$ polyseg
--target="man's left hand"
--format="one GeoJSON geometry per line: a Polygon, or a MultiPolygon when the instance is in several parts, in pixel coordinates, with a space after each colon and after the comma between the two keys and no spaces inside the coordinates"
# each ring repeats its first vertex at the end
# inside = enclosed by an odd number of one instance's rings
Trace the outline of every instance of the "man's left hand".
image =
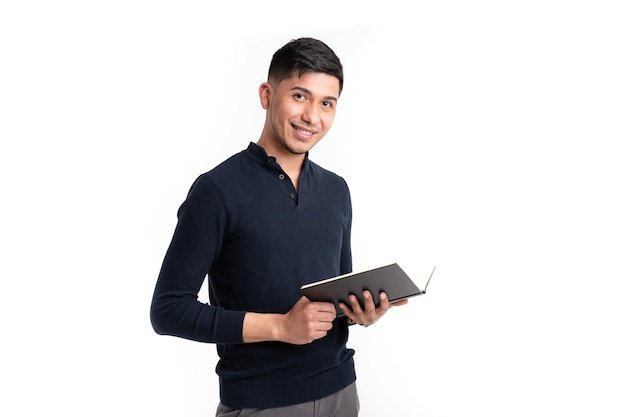
{"type": "Polygon", "coordinates": [[[389,302],[387,295],[383,291],[379,295],[379,306],[376,307],[371,294],[368,290],[363,291],[364,306],[360,305],[359,301],[355,295],[349,295],[350,307],[343,303],[338,304],[346,316],[353,322],[364,326],[368,326],[377,322],[391,307],[404,305],[408,303],[407,299],[402,300],[392,303],[389,302]]]}

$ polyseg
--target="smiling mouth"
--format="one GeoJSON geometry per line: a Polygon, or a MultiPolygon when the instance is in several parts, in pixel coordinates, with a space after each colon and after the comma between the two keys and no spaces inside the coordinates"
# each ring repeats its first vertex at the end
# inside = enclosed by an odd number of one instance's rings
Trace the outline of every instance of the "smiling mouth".
{"type": "Polygon", "coordinates": [[[296,132],[297,133],[301,136],[304,137],[309,138],[316,134],[317,132],[301,128],[297,126],[293,125],[292,126],[296,132]]]}

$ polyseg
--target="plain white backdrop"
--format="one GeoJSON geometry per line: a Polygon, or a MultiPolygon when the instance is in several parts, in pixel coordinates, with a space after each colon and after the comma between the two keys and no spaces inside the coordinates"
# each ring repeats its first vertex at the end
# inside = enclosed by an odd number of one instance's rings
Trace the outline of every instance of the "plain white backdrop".
{"type": "Polygon", "coordinates": [[[376,326],[352,329],[350,344],[356,354],[363,417],[394,415],[445,417],[464,415],[488,416],[625,415],[626,368],[624,331],[626,276],[625,164],[626,114],[626,16],[619,1],[439,1],[435,2],[367,1],[265,2],[69,1],[5,1],[0,6],[0,127],[1,244],[0,277],[2,415],[9,416],[212,416],[218,400],[215,346],[155,335],[148,318],[152,289],[176,221],[176,211],[195,177],[258,138],[264,115],[257,98],[257,87],[264,81],[272,52],[294,37],[311,36],[324,40],[338,53],[345,67],[345,87],[332,131],[311,153],[311,159],[347,178],[354,203],[353,247],[355,270],[396,261],[420,281],[432,266],[437,266],[428,294],[392,311],[376,326]]]}

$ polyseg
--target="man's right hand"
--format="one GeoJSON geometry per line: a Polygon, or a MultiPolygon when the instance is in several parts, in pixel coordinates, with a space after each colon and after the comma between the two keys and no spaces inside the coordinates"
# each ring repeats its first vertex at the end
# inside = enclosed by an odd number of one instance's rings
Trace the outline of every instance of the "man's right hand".
{"type": "Polygon", "coordinates": [[[302,296],[289,312],[282,314],[275,314],[247,313],[244,319],[243,338],[245,343],[250,343],[264,341],[279,341],[287,343],[301,345],[310,343],[325,336],[332,327],[336,314],[334,303],[318,302],[313,302],[302,296]]]}

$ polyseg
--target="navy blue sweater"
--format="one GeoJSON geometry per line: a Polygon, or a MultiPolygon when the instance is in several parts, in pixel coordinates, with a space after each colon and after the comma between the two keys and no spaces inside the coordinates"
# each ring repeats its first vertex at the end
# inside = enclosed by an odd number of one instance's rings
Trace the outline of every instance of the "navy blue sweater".
{"type": "Polygon", "coordinates": [[[237,408],[257,408],[278,407],[318,399],[344,388],[356,379],[353,360],[354,351],[346,347],[348,328],[345,318],[336,319],[328,336],[306,345],[293,345],[277,342],[244,344],[242,338],[244,312],[286,313],[300,297],[299,289],[303,284],[350,272],[352,268],[350,240],[352,213],[349,189],[342,178],[305,158],[297,192],[275,159],[253,142],[247,149],[231,157],[210,171],[198,177],[178,212],[178,222],[158,278],[151,306],[151,321],[156,332],[215,344],[220,358],[216,368],[220,381],[220,397],[223,404],[237,408]],[[209,305],[198,301],[198,293],[207,274],[209,282],[209,305]]]}

